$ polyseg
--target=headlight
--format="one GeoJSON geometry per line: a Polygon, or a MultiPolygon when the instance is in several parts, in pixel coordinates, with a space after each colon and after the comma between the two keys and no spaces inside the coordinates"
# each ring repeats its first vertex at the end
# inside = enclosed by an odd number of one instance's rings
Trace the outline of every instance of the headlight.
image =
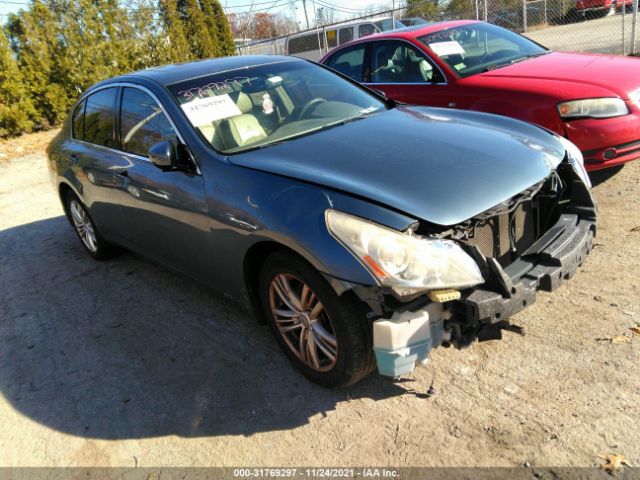
{"type": "Polygon", "coordinates": [[[561,117],[566,119],[577,118],[607,118],[625,115],[629,113],[628,108],[624,101],[618,98],[599,98],[595,99],[588,99],[565,102],[558,105],[558,110],[561,117]]]}
{"type": "Polygon", "coordinates": [[[583,156],[579,148],[569,140],[563,137],[557,136],[557,138],[563,145],[567,153],[568,159],[577,174],[587,187],[591,189],[591,182],[587,172],[584,166],[584,161],[583,156]]]}
{"type": "Polygon", "coordinates": [[[331,234],[358,258],[382,285],[392,287],[399,292],[430,290],[448,288],[462,288],[479,284],[484,281],[478,266],[473,259],[460,248],[455,242],[447,240],[430,240],[404,233],[334,210],[326,210],[326,223],[331,234]]]}

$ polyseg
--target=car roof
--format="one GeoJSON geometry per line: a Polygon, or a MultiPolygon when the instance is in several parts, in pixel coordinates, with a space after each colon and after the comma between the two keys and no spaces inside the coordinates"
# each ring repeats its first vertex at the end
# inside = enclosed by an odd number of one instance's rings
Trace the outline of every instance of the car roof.
{"type": "Polygon", "coordinates": [[[415,39],[424,35],[431,33],[449,29],[455,27],[477,23],[483,23],[476,20],[457,20],[451,21],[434,22],[422,25],[413,26],[392,30],[363,37],[341,45],[325,54],[319,63],[323,63],[336,52],[340,51],[344,48],[353,45],[383,39],[415,39]]]}
{"type": "Polygon", "coordinates": [[[446,21],[436,22],[420,25],[401,28],[371,35],[358,40],[356,41],[369,41],[384,38],[416,38],[431,33],[467,24],[478,23],[476,20],[457,20],[455,21],[446,21]]]}
{"type": "Polygon", "coordinates": [[[141,77],[152,80],[164,86],[191,79],[224,72],[268,64],[279,63],[285,61],[295,61],[304,62],[305,60],[295,57],[280,55],[251,55],[249,56],[237,56],[208,59],[172,64],[156,67],[149,68],[120,76],[111,78],[106,81],[100,83],[111,83],[123,80],[128,80],[134,77],[141,77]]]}
{"type": "MultiPolygon", "coordinates": [[[[375,17],[363,19],[351,20],[334,24],[324,26],[325,29],[331,29],[351,26],[360,24],[365,23],[372,23],[376,22],[393,18],[389,16],[378,16],[380,17],[375,17]]],[[[315,29],[310,30],[315,32],[315,29]]],[[[303,33],[309,33],[308,32],[303,33]]]]}

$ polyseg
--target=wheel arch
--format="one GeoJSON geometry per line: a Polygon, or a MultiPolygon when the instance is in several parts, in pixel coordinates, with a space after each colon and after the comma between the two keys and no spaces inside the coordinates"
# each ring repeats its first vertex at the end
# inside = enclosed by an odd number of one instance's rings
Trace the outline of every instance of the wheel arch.
{"type": "Polygon", "coordinates": [[[266,320],[260,304],[259,291],[259,282],[260,272],[265,261],[269,256],[278,251],[288,252],[298,257],[307,263],[311,264],[302,254],[283,244],[273,240],[263,240],[252,245],[245,254],[243,264],[243,274],[245,291],[248,297],[248,302],[255,317],[260,324],[265,324],[266,320]]]}
{"type": "Polygon", "coordinates": [[[263,240],[252,245],[245,254],[243,262],[243,272],[244,286],[247,297],[246,303],[250,306],[252,312],[259,323],[262,324],[266,323],[260,302],[259,293],[259,282],[260,272],[265,261],[268,257],[276,252],[286,252],[296,256],[311,267],[318,271],[332,287],[338,296],[340,296],[351,290],[356,285],[349,282],[340,280],[332,277],[323,272],[305,254],[279,242],[274,240],[263,240]]]}
{"type": "Polygon", "coordinates": [[[71,222],[66,202],[66,197],[68,194],[70,192],[77,196],[81,201],[82,198],[73,186],[68,183],[64,181],[60,181],[57,188],[59,197],[61,203],[66,217],[69,222],[71,222]]]}

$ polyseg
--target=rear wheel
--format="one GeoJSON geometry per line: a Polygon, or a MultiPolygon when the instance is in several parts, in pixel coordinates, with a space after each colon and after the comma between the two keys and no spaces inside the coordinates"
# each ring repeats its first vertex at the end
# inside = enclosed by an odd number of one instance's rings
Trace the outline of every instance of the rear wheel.
{"type": "Polygon", "coordinates": [[[370,325],[367,321],[364,305],[358,300],[347,295],[339,297],[321,275],[311,266],[296,256],[287,252],[280,252],[272,255],[265,262],[260,275],[260,296],[264,313],[280,346],[295,366],[313,382],[330,387],[339,387],[353,384],[371,372],[375,365],[371,342],[370,325]]]}
{"type": "Polygon", "coordinates": [[[118,253],[118,249],[107,242],[103,238],[98,231],[86,208],[79,198],[73,192],[69,191],[66,195],[65,200],[66,211],[77,235],[86,251],[94,258],[98,260],[104,260],[110,258],[115,254],[118,253]]]}

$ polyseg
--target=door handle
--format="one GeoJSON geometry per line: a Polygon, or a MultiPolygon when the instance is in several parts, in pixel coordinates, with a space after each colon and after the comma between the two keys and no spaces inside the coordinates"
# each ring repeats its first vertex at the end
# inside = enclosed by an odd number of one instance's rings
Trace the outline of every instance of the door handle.
{"type": "Polygon", "coordinates": [[[76,154],[70,154],[68,158],[69,158],[69,162],[71,166],[74,166],[78,164],[79,163],[79,159],[76,154]]]}
{"type": "Polygon", "coordinates": [[[131,182],[129,175],[127,170],[120,170],[115,174],[115,178],[120,187],[128,190],[130,186],[131,182]]]}

